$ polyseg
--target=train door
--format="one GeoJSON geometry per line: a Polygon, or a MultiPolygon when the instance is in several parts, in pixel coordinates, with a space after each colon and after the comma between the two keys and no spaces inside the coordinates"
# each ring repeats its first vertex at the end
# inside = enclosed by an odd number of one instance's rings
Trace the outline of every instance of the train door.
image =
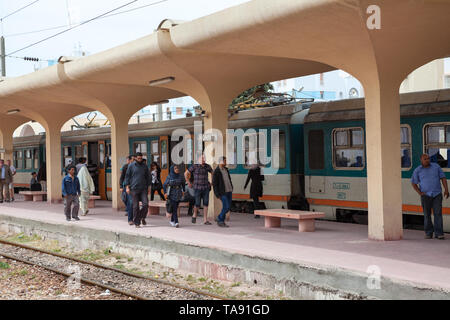
{"type": "Polygon", "coordinates": [[[98,184],[99,196],[100,194],[102,200],[107,200],[106,189],[106,145],[105,141],[99,141],[98,144],[98,184]]]}
{"type": "Polygon", "coordinates": [[[167,136],[161,136],[160,139],[160,152],[161,160],[160,164],[161,168],[161,179],[164,183],[168,175],[169,171],[169,160],[170,162],[169,155],[169,137],[167,136]]]}
{"type": "Polygon", "coordinates": [[[189,165],[193,163],[193,154],[194,156],[193,150],[194,146],[193,141],[193,135],[189,134],[191,135],[188,135],[184,136],[177,141],[170,141],[170,146],[169,151],[171,155],[170,160],[170,165],[173,165],[175,161],[176,160],[172,158],[173,153],[172,153],[174,148],[179,144],[183,144],[183,148],[182,149],[178,149],[179,151],[178,157],[180,155],[182,163],[178,163],[181,172],[185,172],[185,171],[189,166],[189,165]]]}
{"type": "Polygon", "coordinates": [[[96,195],[100,195],[99,182],[99,169],[98,171],[99,163],[99,142],[88,142],[87,146],[88,152],[88,157],[87,166],[90,174],[94,182],[95,187],[95,191],[94,194],[96,195]]]}

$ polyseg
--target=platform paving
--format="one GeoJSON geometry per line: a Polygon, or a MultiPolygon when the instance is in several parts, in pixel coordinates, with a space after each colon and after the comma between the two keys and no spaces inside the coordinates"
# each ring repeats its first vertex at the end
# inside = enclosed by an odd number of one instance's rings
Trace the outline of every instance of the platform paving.
{"type": "Polygon", "coordinates": [[[397,282],[443,292],[445,297],[450,291],[450,235],[447,233],[447,240],[424,240],[424,232],[413,230],[404,230],[404,240],[384,242],[367,240],[367,226],[326,221],[316,221],[316,232],[299,233],[296,221],[282,219],[281,228],[269,229],[264,228],[264,219],[255,219],[251,214],[231,213],[230,228],[220,228],[215,224],[208,226],[202,224],[202,218],[197,218],[197,224],[192,224],[189,217],[182,213],[180,220],[180,228],[171,228],[165,216],[148,216],[147,221],[148,225],[138,229],[128,225],[124,213],[112,209],[109,201],[97,201],[97,206],[85,217],[81,216],[81,221],[66,222],[62,205],[49,205],[43,202],[24,202],[19,200],[8,204],[0,204],[0,221],[15,218],[69,226],[75,224],[79,227],[153,238],[170,241],[186,245],[206,248],[249,257],[257,257],[280,263],[292,263],[311,268],[320,268],[339,270],[341,275],[350,272],[370,276],[374,270],[379,270],[383,278],[397,282]]]}

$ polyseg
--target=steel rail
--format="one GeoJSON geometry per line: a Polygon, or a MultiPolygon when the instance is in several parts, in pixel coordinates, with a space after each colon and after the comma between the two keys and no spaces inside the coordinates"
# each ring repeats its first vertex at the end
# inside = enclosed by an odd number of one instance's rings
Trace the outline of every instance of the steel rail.
{"type": "MultiPolygon", "coordinates": [[[[137,295],[123,290],[108,286],[98,282],[80,277],[76,279],[80,280],[79,281],[92,286],[97,286],[110,291],[118,293],[122,295],[134,298],[138,300],[149,300],[148,298],[137,295]]],[[[64,276],[68,278],[72,277],[73,275],[50,267],[14,256],[0,252],[0,257],[15,261],[19,261],[19,262],[33,266],[36,266],[47,270],[64,276]]]]}
{"type": "Polygon", "coordinates": [[[51,252],[46,250],[33,247],[18,243],[12,242],[2,239],[0,239],[0,244],[3,244],[22,248],[38,252],[57,257],[88,265],[107,270],[121,273],[136,278],[143,279],[184,290],[215,299],[220,300],[229,300],[228,298],[207,292],[203,291],[177,284],[171,283],[167,281],[146,276],[122,270],[116,268],[103,265],[98,263],[87,261],[66,255],[58,253],[51,252]]]}

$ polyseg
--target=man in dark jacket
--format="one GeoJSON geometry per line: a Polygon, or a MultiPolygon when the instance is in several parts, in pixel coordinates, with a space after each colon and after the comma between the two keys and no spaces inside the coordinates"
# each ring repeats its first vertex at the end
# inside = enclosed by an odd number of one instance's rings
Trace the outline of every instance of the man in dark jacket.
{"type": "Polygon", "coordinates": [[[130,164],[127,169],[124,184],[125,185],[127,194],[131,195],[132,199],[133,213],[133,221],[136,227],[139,228],[141,223],[146,226],[145,218],[148,210],[148,195],[150,184],[151,184],[149,170],[146,164],[143,163],[143,157],[142,153],[136,153],[136,161],[130,164]],[[139,208],[139,202],[142,202],[142,209],[139,208]]]}
{"type": "Polygon", "coordinates": [[[123,201],[126,207],[126,212],[128,213],[124,214],[128,217],[128,223],[133,226],[133,215],[132,198],[124,189],[124,183],[127,170],[129,165],[134,161],[134,158],[131,154],[127,159],[127,163],[123,166],[121,170],[121,174],[119,182],[120,189],[122,197],[122,201],[123,201]]]}
{"type": "Polygon", "coordinates": [[[220,157],[219,164],[215,170],[214,170],[212,182],[213,184],[214,193],[217,198],[221,199],[222,203],[222,211],[218,217],[217,222],[220,227],[229,227],[225,224],[225,220],[226,214],[230,211],[232,200],[232,195],[233,187],[230,174],[226,165],[226,157],[220,157]]]}

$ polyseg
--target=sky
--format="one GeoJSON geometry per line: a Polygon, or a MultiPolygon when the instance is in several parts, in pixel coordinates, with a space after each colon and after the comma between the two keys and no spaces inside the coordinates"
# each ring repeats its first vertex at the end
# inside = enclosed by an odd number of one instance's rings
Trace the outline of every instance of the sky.
{"type": "MultiPolygon", "coordinates": [[[[93,54],[125,43],[153,33],[162,20],[168,18],[178,20],[192,20],[249,1],[245,0],[139,0],[114,12],[115,13],[155,3],[156,4],[133,11],[93,21],[22,51],[12,54],[17,57],[29,57],[52,60],[64,55],[71,56],[75,48],[81,47],[83,51],[93,54]]],[[[16,10],[34,2],[36,0],[0,0],[0,16],[2,20],[0,31],[5,38],[6,48],[6,55],[66,29],[69,25],[69,15],[72,25],[85,21],[133,1],[134,0],[40,0],[21,11],[8,17],[3,18],[16,10]],[[63,26],[62,28],[23,35],[18,34],[45,29],[59,26],[63,26]]],[[[8,77],[20,76],[35,71],[35,62],[14,58],[7,58],[6,72],[8,77]]],[[[45,67],[48,62],[40,62],[45,67]]]]}

